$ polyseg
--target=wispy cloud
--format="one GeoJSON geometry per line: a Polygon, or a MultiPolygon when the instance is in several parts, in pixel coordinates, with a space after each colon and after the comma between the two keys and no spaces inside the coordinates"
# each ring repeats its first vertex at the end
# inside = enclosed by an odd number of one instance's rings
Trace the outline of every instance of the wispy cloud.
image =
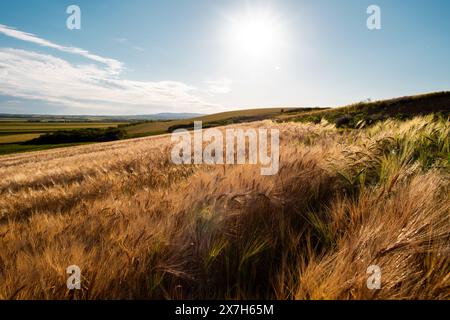
{"type": "Polygon", "coordinates": [[[124,43],[128,42],[128,39],[126,38],[122,38],[118,37],[120,38],[114,38],[114,41],[118,43],[124,43]]]}
{"type": "Polygon", "coordinates": [[[135,46],[133,47],[136,51],[143,52],[145,51],[145,49],[139,46],[135,46]]]}
{"type": "Polygon", "coordinates": [[[41,38],[33,34],[21,31],[14,28],[10,27],[0,24],[0,33],[13,38],[24,41],[36,44],[42,46],[55,49],[67,53],[76,54],[97,62],[102,63],[108,66],[110,72],[116,74],[120,73],[123,68],[123,64],[120,62],[114,59],[102,57],[91,53],[88,51],[80,48],[68,46],[63,46],[41,38]]]}
{"type": "Polygon", "coordinates": [[[50,104],[82,109],[89,113],[114,113],[118,114],[129,113],[150,113],[166,111],[182,112],[188,110],[195,110],[199,112],[207,112],[218,106],[207,103],[195,95],[197,88],[177,81],[160,81],[150,82],[121,79],[120,74],[124,67],[120,61],[92,54],[85,50],[79,48],[62,46],[30,34],[0,24],[0,33],[18,39],[61,51],[80,55],[86,58],[102,64],[73,64],[61,58],[46,54],[25,50],[10,48],[0,48],[0,95],[32,100],[43,101],[50,104]]]}
{"type": "Polygon", "coordinates": [[[206,110],[214,106],[206,103],[194,95],[196,88],[180,82],[172,81],[147,82],[118,79],[96,65],[74,65],[62,59],[49,55],[23,50],[8,48],[0,48],[0,67],[8,72],[8,77],[0,77],[0,94],[13,97],[44,101],[55,104],[60,104],[71,107],[89,109],[89,113],[96,112],[104,113],[108,111],[115,113],[121,113],[126,109],[135,112],[158,112],[166,110],[178,111],[185,110],[206,110]]]}

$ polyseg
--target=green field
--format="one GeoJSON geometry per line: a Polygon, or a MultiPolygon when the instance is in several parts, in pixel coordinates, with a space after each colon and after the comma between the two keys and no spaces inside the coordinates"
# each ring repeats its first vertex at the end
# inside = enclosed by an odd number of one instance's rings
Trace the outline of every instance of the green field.
{"type": "Polygon", "coordinates": [[[40,136],[40,134],[52,132],[60,130],[71,130],[91,128],[101,128],[116,127],[122,124],[127,124],[122,122],[73,122],[61,123],[35,122],[3,120],[0,123],[0,144],[18,143],[31,140],[40,136]]]}
{"type": "Polygon", "coordinates": [[[45,144],[44,145],[36,144],[26,144],[25,142],[35,139],[44,134],[64,130],[72,130],[92,128],[103,128],[116,127],[122,124],[126,124],[126,122],[57,122],[53,123],[45,122],[33,122],[14,119],[2,118],[0,121],[0,155],[32,151],[36,151],[55,148],[83,144],[81,143],[45,144]]]}
{"type": "Polygon", "coordinates": [[[339,108],[266,108],[231,111],[197,117],[190,119],[161,121],[148,121],[137,123],[117,122],[106,121],[102,122],[87,121],[73,122],[34,122],[35,118],[30,121],[23,120],[19,121],[5,117],[0,120],[0,154],[40,150],[64,146],[64,142],[56,145],[49,144],[45,145],[24,143],[38,137],[43,134],[63,130],[71,130],[92,128],[101,129],[127,124],[123,128],[126,132],[126,138],[142,137],[167,133],[179,128],[191,128],[194,121],[203,121],[203,128],[270,119],[280,122],[290,121],[319,123],[323,120],[343,128],[360,128],[388,118],[405,119],[415,116],[433,113],[447,117],[450,112],[450,92],[433,93],[372,102],[363,102],[339,108]]]}
{"type": "Polygon", "coordinates": [[[22,134],[0,134],[0,145],[2,144],[17,143],[31,140],[40,136],[42,134],[38,133],[24,133],[22,134]]]}
{"type": "Polygon", "coordinates": [[[39,133],[50,132],[60,130],[82,129],[87,128],[99,128],[116,127],[119,125],[125,123],[116,122],[112,123],[106,122],[88,122],[72,123],[74,122],[62,123],[29,122],[19,121],[0,121],[0,133],[20,134],[21,133],[39,133]]]}

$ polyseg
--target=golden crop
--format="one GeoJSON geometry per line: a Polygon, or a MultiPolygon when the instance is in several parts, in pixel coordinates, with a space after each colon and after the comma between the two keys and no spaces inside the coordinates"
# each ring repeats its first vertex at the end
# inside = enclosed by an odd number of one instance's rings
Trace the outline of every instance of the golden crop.
{"type": "Polygon", "coordinates": [[[277,176],[261,176],[257,165],[176,165],[170,162],[171,141],[168,135],[5,156],[0,157],[0,299],[180,299],[184,298],[233,299],[267,298],[282,299],[450,299],[449,122],[428,116],[402,122],[389,120],[364,130],[342,131],[324,122],[320,124],[275,123],[270,121],[250,123],[243,126],[274,128],[280,129],[280,169],[277,176]],[[82,290],[68,290],[66,268],[70,265],[79,265],[82,273],[82,290]],[[368,290],[366,267],[377,264],[382,269],[382,289],[368,290]]]}

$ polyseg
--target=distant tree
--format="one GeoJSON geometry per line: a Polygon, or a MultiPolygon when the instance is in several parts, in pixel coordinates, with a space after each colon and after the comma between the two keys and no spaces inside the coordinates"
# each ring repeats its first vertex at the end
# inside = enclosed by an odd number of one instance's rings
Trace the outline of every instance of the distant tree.
{"type": "Polygon", "coordinates": [[[87,129],[69,130],[63,130],[45,134],[39,137],[34,139],[27,142],[27,144],[59,144],[66,143],[89,142],[101,142],[118,140],[122,139],[126,137],[126,131],[120,128],[108,128],[104,129],[92,128],[85,128],[87,129]]]}

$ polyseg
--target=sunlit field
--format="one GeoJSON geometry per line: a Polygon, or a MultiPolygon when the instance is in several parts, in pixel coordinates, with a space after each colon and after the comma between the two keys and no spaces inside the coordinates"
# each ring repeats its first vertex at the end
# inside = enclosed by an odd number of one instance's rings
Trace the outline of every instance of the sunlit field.
{"type": "Polygon", "coordinates": [[[323,120],[319,123],[276,123],[269,120],[238,125],[242,127],[278,128],[280,132],[280,168],[277,175],[261,177],[259,165],[175,165],[170,161],[171,135],[150,137],[5,156],[0,158],[0,299],[359,299],[450,299],[450,276],[449,121],[432,115],[404,121],[387,120],[363,129],[339,129],[323,120]],[[77,264],[82,270],[81,290],[68,290],[66,267],[77,264]],[[367,286],[367,267],[378,264],[382,271],[381,290],[370,290],[367,286]]]}

